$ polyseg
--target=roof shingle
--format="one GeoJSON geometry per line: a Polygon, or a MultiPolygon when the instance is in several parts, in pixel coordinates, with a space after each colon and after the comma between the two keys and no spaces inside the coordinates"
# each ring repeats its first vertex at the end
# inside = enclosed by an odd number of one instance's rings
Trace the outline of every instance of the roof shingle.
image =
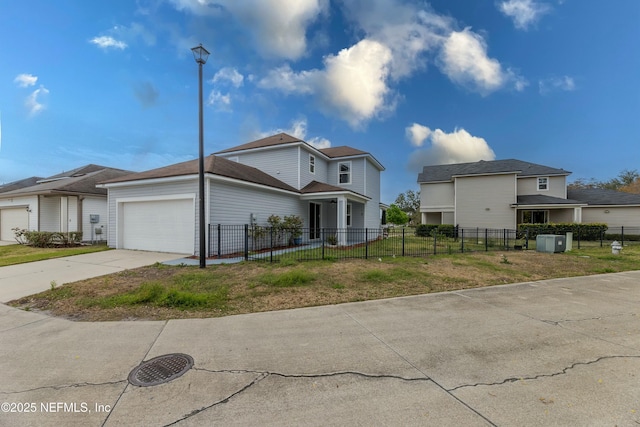
{"type": "Polygon", "coordinates": [[[519,176],[537,176],[570,175],[569,171],[514,159],[507,159],[505,160],[483,161],[468,163],[464,163],[439,165],[423,166],[423,172],[418,175],[418,182],[421,183],[451,181],[454,176],[483,175],[490,174],[511,173],[515,173],[519,176]]]}

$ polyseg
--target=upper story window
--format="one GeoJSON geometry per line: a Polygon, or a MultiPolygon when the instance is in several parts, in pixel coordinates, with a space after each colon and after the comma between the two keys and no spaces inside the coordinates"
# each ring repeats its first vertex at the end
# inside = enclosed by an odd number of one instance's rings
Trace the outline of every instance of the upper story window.
{"type": "Polygon", "coordinates": [[[350,161],[348,162],[342,162],[338,163],[339,176],[338,180],[339,184],[351,184],[351,163],[350,161]]]}
{"type": "Polygon", "coordinates": [[[311,174],[315,174],[315,156],[314,156],[310,154],[309,157],[309,171],[311,174]]]}
{"type": "Polygon", "coordinates": [[[548,177],[538,177],[537,180],[537,190],[540,191],[547,191],[549,188],[549,181],[548,177]]]}

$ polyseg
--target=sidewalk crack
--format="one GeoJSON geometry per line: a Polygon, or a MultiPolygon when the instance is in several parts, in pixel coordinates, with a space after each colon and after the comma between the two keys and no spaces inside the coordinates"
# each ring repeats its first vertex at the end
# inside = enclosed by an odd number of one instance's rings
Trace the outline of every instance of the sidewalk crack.
{"type": "Polygon", "coordinates": [[[503,384],[529,380],[531,381],[544,378],[549,378],[567,374],[571,370],[579,366],[583,366],[595,364],[605,360],[613,359],[640,358],[640,355],[630,355],[626,356],[620,355],[615,355],[613,356],[603,356],[591,361],[583,362],[577,362],[570,365],[557,372],[548,374],[541,374],[533,376],[523,377],[513,377],[504,379],[504,380],[491,383],[485,383],[465,384],[455,387],[447,389],[447,391],[452,392],[464,388],[483,386],[498,386],[503,384]]]}

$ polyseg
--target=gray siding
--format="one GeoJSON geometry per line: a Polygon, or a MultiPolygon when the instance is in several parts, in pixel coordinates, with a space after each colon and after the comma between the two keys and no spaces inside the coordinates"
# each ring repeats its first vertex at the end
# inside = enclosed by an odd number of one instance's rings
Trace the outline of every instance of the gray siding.
{"type": "Polygon", "coordinates": [[[582,223],[605,223],[610,227],[618,227],[622,226],[627,227],[640,227],[640,207],[582,207],[582,223]],[[604,212],[608,210],[608,214],[604,212]]]}
{"type": "Polygon", "coordinates": [[[256,225],[266,225],[268,217],[273,214],[282,217],[286,215],[298,215],[305,219],[309,214],[303,209],[303,204],[299,199],[298,195],[294,194],[290,195],[281,192],[273,191],[264,188],[252,187],[227,183],[222,183],[213,181],[211,186],[209,202],[210,206],[210,219],[212,224],[234,225],[243,224],[249,224],[252,212],[256,218],[256,225]]]}
{"type": "Polygon", "coordinates": [[[466,227],[509,228],[515,228],[516,224],[515,210],[509,206],[516,202],[516,174],[499,175],[456,178],[456,224],[466,227]]]}
{"type": "Polygon", "coordinates": [[[376,166],[366,158],[365,163],[365,189],[364,194],[372,199],[366,203],[364,214],[364,222],[363,226],[367,228],[377,228],[381,226],[380,209],[380,172],[376,166]]]}
{"type": "Polygon", "coordinates": [[[60,209],[61,209],[59,197],[46,197],[40,196],[39,205],[39,215],[40,231],[55,232],[60,231],[60,209]]]}
{"type": "MultiPolygon", "coordinates": [[[[298,173],[300,160],[298,147],[280,147],[246,153],[231,153],[221,156],[233,158],[237,158],[239,163],[254,167],[270,175],[295,188],[300,189],[300,178],[298,173]]],[[[308,157],[304,166],[308,168],[308,157]]]]}
{"type": "Polygon", "coordinates": [[[369,161],[365,158],[354,158],[352,159],[334,159],[329,162],[328,169],[327,183],[333,185],[337,186],[362,194],[366,194],[365,183],[365,174],[367,169],[366,165],[369,161]],[[343,184],[339,183],[339,178],[338,165],[343,162],[347,162],[351,164],[351,184],[343,184]]]}
{"type": "Polygon", "coordinates": [[[320,182],[327,182],[328,169],[327,160],[317,153],[314,153],[304,147],[299,147],[300,169],[300,188],[304,187],[314,180],[320,182]],[[311,155],[315,156],[315,173],[311,174],[309,171],[309,156],[311,155]]]}
{"type": "Polygon", "coordinates": [[[107,238],[108,228],[108,217],[107,200],[103,198],[86,197],[82,203],[82,224],[83,240],[104,240],[107,238]],[[97,214],[100,216],[98,224],[90,224],[90,214],[97,214]],[[93,231],[97,229],[102,229],[102,235],[96,235],[93,231]]]}
{"type": "Polygon", "coordinates": [[[552,176],[548,178],[548,191],[537,191],[537,177],[518,178],[517,182],[517,195],[529,195],[540,194],[555,197],[566,199],[566,176],[552,176]]]}
{"type": "Polygon", "coordinates": [[[446,209],[453,209],[455,201],[454,190],[454,183],[434,183],[426,184],[424,183],[420,185],[420,207],[421,211],[442,211],[446,209]]]}

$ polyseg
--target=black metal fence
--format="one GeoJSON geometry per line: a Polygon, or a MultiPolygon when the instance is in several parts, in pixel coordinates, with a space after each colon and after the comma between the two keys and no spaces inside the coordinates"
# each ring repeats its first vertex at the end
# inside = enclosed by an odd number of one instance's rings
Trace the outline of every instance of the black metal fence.
{"type": "Polygon", "coordinates": [[[535,233],[526,229],[518,231],[518,236],[524,243],[524,249],[536,249],[536,234],[543,234],[567,235],[569,232],[574,247],[578,248],[599,246],[600,247],[610,246],[615,240],[622,245],[640,245],[640,227],[621,226],[619,227],[609,227],[598,230],[567,229],[566,230],[556,227],[545,229],[536,228],[535,233]]]}
{"type": "Polygon", "coordinates": [[[509,229],[467,228],[456,228],[454,233],[443,233],[433,232],[426,236],[417,236],[414,228],[349,228],[345,229],[321,228],[286,229],[246,225],[209,225],[208,256],[212,258],[241,258],[246,260],[279,261],[284,259],[313,260],[359,258],[376,258],[402,256],[418,257],[459,252],[486,251],[498,250],[503,251],[523,249],[527,246],[525,240],[518,237],[518,231],[509,229]]]}

